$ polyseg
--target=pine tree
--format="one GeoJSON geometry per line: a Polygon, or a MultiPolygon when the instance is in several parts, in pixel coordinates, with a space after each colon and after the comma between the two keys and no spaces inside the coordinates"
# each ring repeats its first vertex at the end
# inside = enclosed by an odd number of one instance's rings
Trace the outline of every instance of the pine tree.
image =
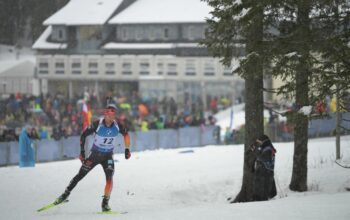
{"type": "Polygon", "coordinates": [[[15,45],[22,39],[27,40],[25,35],[27,34],[25,31],[26,25],[30,24],[30,28],[32,39],[28,39],[32,42],[38,38],[45,28],[42,24],[45,19],[46,19],[59,9],[65,5],[70,0],[57,0],[53,1],[41,0],[4,0],[0,2],[0,33],[1,31],[0,39],[0,43],[15,45]]]}
{"type": "MultiPolygon", "coordinates": [[[[277,92],[295,101],[296,109],[292,116],[295,127],[295,138],[292,179],[289,188],[296,191],[307,191],[307,155],[308,133],[308,116],[296,111],[303,106],[313,105],[320,98],[335,92],[334,85],[341,85],[342,92],[349,89],[349,41],[349,10],[345,0],[332,1],[328,0],[271,0],[251,1],[205,0],[214,8],[212,12],[213,17],[207,20],[209,27],[204,43],[213,55],[220,58],[223,64],[229,65],[233,57],[237,56],[235,52],[235,45],[239,42],[245,43],[246,55],[240,62],[240,67],[237,71],[246,81],[246,130],[245,149],[263,130],[260,114],[262,113],[262,72],[264,67],[271,68],[273,76],[282,78],[285,84],[276,90],[277,92]],[[343,15],[342,19],[337,18],[340,22],[333,23],[338,13],[343,15]],[[341,12],[335,13],[327,13],[335,8],[341,12]],[[342,11],[338,7],[341,2],[342,11]]],[[[241,191],[234,202],[250,201],[252,176],[248,169],[249,157],[245,155],[244,175],[241,191]]]]}
{"type": "MultiPolygon", "coordinates": [[[[288,94],[289,98],[295,99],[296,110],[304,106],[310,105],[314,106],[318,100],[322,100],[328,95],[335,94],[337,90],[335,85],[342,85],[339,87],[344,94],[349,88],[350,76],[349,69],[346,65],[349,55],[349,48],[346,46],[349,41],[349,19],[347,18],[349,9],[346,5],[346,1],[318,0],[300,0],[296,1],[290,0],[285,0],[283,6],[279,11],[279,21],[277,34],[270,39],[274,66],[273,71],[274,75],[280,77],[285,80],[285,85],[277,89],[279,94],[288,94]],[[343,15],[342,19],[339,18],[339,13],[343,15]],[[341,7],[339,7],[341,1],[341,7]]],[[[295,130],[294,138],[295,142],[294,149],[293,170],[290,186],[290,190],[301,191],[307,191],[307,154],[308,132],[308,117],[296,111],[292,113],[295,130]]]]}
{"type": "MultiPolygon", "coordinates": [[[[299,0],[288,3],[296,10],[295,24],[294,28],[288,33],[290,37],[290,49],[296,52],[297,56],[294,72],[295,81],[293,82],[295,86],[295,102],[298,107],[307,106],[309,105],[309,82],[311,75],[311,70],[310,70],[312,63],[310,62],[311,44],[312,39],[311,34],[310,25],[311,21],[310,20],[311,4],[310,0],[299,0]]],[[[308,133],[308,120],[307,116],[301,113],[295,113],[294,122],[295,127],[294,130],[294,149],[293,166],[292,177],[290,185],[290,189],[296,191],[307,191],[307,155],[308,133]]]]}
{"type": "Polygon", "coordinates": [[[317,43],[315,49],[320,56],[315,56],[315,62],[319,68],[320,72],[313,79],[312,84],[312,88],[317,97],[313,97],[315,101],[319,99],[324,100],[326,96],[330,96],[334,95],[338,92],[341,98],[346,98],[350,89],[350,11],[350,5],[349,1],[343,0],[323,0],[318,6],[318,12],[313,18],[323,25],[317,30],[318,34],[317,43]]]}
{"type": "MultiPolygon", "coordinates": [[[[236,72],[245,79],[245,97],[246,103],[245,110],[246,114],[245,137],[245,152],[249,152],[250,145],[263,133],[263,76],[264,38],[263,34],[264,8],[263,1],[257,0],[245,0],[241,1],[223,0],[206,0],[213,9],[212,13],[213,17],[207,20],[209,28],[203,43],[207,46],[209,51],[216,57],[220,57],[223,64],[230,66],[232,58],[237,57],[237,43],[244,43],[246,55],[240,62],[240,67],[236,72]]],[[[252,200],[252,191],[253,175],[251,169],[251,163],[254,158],[248,153],[244,153],[244,160],[243,181],[241,191],[232,202],[246,202],[252,200]]]]}

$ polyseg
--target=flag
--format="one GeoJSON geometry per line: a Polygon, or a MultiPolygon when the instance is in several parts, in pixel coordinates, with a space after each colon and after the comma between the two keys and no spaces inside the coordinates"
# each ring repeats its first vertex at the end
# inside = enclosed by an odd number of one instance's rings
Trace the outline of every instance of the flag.
{"type": "Polygon", "coordinates": [[[83,130],[84,130],[90,125],[91,119],[91,114],[92,116],[90,108],[86,103],[85,101],[83,104],[82,114],[83,116],[83,130]]]}

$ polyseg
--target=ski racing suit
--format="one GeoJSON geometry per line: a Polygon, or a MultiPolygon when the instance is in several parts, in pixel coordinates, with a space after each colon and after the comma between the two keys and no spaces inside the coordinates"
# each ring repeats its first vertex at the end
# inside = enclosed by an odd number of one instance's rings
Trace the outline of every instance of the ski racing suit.
{"type": "Polygon", "coordinates": [[[100,118],[102,119],[96,121],[89,127],[85,130],[81,136],[80,143],[81,148],[81,152],[83,155],[85,151],[84,148],[86,137],[94,133],[94,138],[92,147],[89,155],[86,159],[82,158],[82,165],[77,175],[72,179],[67,187],[67,189],[69,192],[76,186],[78,182],[86,176],[96,165],[101,164],[105,173],[106,179],[106,183],[104,192],[104,196],[109,197],[111,193],[113,185],[114,164],[113,155],[113,150],[117,143],[117,137],[120,132],[123,135],[125,144],[128,148],[130,144],[130,138],[127,129],[121,124],[114,121],[110,127],[107,127],[104,121],[104,118],[100,118]]]}

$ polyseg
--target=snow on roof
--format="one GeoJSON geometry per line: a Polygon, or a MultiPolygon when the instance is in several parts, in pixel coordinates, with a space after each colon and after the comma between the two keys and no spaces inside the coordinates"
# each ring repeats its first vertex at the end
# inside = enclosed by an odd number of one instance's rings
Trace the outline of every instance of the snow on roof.
{"type": "Polygon", "coordinates": [[[0,66],[1,64],[2,68],[0,68],[0,76],[1,78],[5,77],[9,78],[10,77],[33,77],[34,75],[35,62],[34,61],[22,59],[23,60],[16,61],[18,60],[0,62],[0,66]],[[3,68],[6,67],[8,68],[3,68]]]}
{"type": "Polygon", "coordinates": [[[16,66],[17,65],[21,64],[21,63],[25,61],[21,60],[19,61],[15,60],[8,60],[4,61],[0,61],[0,76],[2,76],[3,72],[4,72],[16,66]]]}
{"type": "Polygon", "coordinates": [[[202,46],[197,43],[118,43],[110,42],[112,43],[108,43],[103,46],[103,49],[132,49],[169,49],[177,48],[192,47],[200,47],[202,46]]]}
{"type": "Polygon", "coordinates": [[[123,0],[71,0],[68,4],[44,21],[43,25],[100,25],[104,24],[118,7],[123,0]]]}
{"type": "Polygon", "coordinates": [[[112,18],[108,23],[112,24],[153,23],[171,23],[202,22],[204,23],[206,17],[210,17],[209,13],[212,9],[207,3],[200,0],[138,0],[123,11],[112,18]]]}
{"type": "Polygon", "coordinates": [[[21,64],[29,61],[30,62],[34,64],[35,62],[35,58],[34,51],[29,48],[24,47],[17,50],[15,46],[7,45],[0,44],[0,76],[3,76],[3,73],[21,64]]]}
{"type": "Polygon", "coordinates": [[[22,59],[31,60],[35,60],[35,51],[33,50],[29,47],[17,47],[14,45],[10,45],[0,44],[0,61],[5,61],[24,60],[22,59]]]}
{"type": "Polygon", "coordinates": [[[45,29],[45,30],[42,34],[33,45],[32,48],[35,49],[65,49],[67,48],[67,44],[65,43],[58,43],[48,42],[47,40],[51,34],[52,28],[51,26],[50,26],[45,29]]]}

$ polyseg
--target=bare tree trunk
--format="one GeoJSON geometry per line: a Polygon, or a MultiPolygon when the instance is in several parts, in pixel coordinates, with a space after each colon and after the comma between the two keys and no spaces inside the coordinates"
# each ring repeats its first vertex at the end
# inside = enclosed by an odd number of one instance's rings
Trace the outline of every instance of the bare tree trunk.
{"type": "MultiPolygon", "coordinates": [[[[297,21],[299,28],[298,46],[298,52],[301,56],[297,70],[296,77],[296,101],[297,105],[301,106],[305,106],[309,105],[309,99],[308,95],[309,89],[309,84],[308,80],[310,74],[309,65],[307,61],[310,53],[309,42],[308,42],[310,31],[309,27],[310,23],[309,15],[310,11],[310,0],[298,0],[298,16],[297,21]]],[[[307,190],[307,155],[308,147],[307,149],[308,141],[308,117],[302,114],[297,113],[295,117],[295,125],[294,146],[293,169],[291,182],[289,188],[294,191],[298,191],[302,192],[307,190]]]]}
{"type": "MultiPolygon", "coordinates": [[[[245,98],[246,102],[245,109],[245,152],[248,152],[249,147],[258,137],[262,135],[264,131],[263,124],[263,60],[261,50],[262,50],[263,32],[263,9],[261,8],[256,14],[254,19],[248,30],[247,37],[246,50],[249,56],[251,56],[249,62],[246,66],[245,89],[245,98]]],[[[252,163],[254,160],[254,156],[248,153],[244,153],[243,180],[241,190],[234,200],[231,202],[248,202],[252,200],[253,188],[253,182],[252,163]]]]}

